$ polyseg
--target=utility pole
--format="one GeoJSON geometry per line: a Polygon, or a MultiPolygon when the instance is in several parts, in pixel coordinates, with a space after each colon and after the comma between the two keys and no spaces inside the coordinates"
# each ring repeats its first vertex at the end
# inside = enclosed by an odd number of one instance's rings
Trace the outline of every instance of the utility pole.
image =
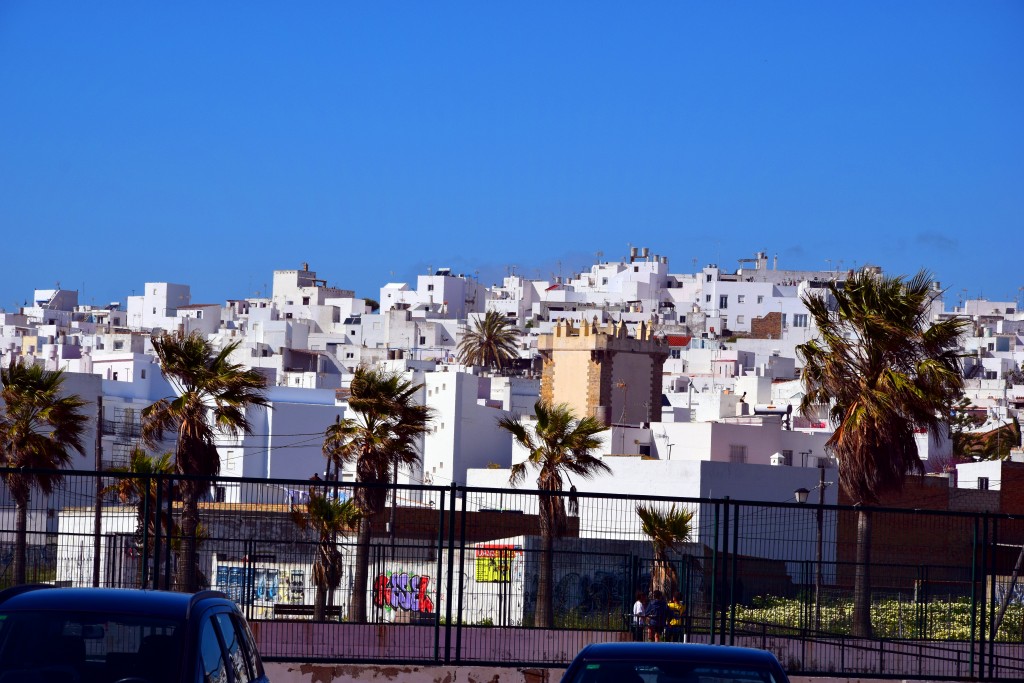
{"type": "Polygon", "coordinates": [[[94,507],[94,530],[92,587],[99,587],[100,577],[100,564],[102,520],[103,479],[99,474],[102,469],[103,406],[102,394],[97,399],[97,415],[95,449],[95,457],[96,485],[94,507]]]}

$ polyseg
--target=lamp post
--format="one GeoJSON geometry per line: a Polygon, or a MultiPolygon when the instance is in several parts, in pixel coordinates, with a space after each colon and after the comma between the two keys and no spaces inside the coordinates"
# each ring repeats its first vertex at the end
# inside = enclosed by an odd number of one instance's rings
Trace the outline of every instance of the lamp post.
{"type": "Polygon", "coordinates": [[[823,514],[824,492],[826,485],[825,478],[825,459],[819,459],[818,465],[819,469],[818,502],[816,517],[817,526],[816,541],[816,568],[814,601],[815,605],[815,630],[820,632],[820,603],[822,579],[823,529],[823,514]]]}
{"type": "MultiPolygon", "coordinates": [[[[816,545],[815,568],[814,607],[814,618],[815,630],[820,630],[820,612],[822,577],[823,551],[823,517],[824,491],[830,483],[825,481],[825,460],[820,458],[818,463],[819,473],[819,482],[816,487],[818,491],[818,502],[816,512],[816,545]]],[[[802,487],[794,491],[794,496],[798,503],[805,504],[811,491],[802,487]]]]}

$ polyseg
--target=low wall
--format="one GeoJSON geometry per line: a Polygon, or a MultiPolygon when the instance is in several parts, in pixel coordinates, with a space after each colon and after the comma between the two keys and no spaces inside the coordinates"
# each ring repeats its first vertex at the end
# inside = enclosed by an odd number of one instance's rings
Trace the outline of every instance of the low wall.
{"type": "MultiPolygon", "coordinates": [[[[268,677],[275,683],[342,683],[352,681],[365,683],[558,683],[564,671],[560,668],[545,669],[454,666],[419,666],[269,663],[266,667],[268,677]]],[[[804,677],[795,676],[790,679],[792,683],[894,683],[894,679],[804,677]]],[[[913,683],[928,683],[921,680],[913,683]]]]}
{"type": "MultiPolygon", "coordinates": [[[[514,662],[549,663],[554,667],[565,666],[583,647],[591,643],[627,640],[630,634],[622,631],[555,630],[490,627],[455,627],[388,624],[349,624],[303,621],[258,621],[251,622],[260,652],[267,658],[288,662],[318,662],[324,673],[339,669],[331,660],[413,662],[455,660],[461,662],[459,669],[471,667],[473,663],[514,662]]],[[[848,639],[805,641],[765,634],[761,636],[736,636],[734,645],[770,650],[786,669],[795,671],[862,672],[866,678],[875,675],[933,677],[968,677],[978,675],[979,655],[968,643],[933,641],[883,641],[848,639]]],[[[995,678],[1013,678],[1020,675],[1020,663],[1024,661],[1024,643],[999,643],[994,646],[995,678]]],[[[481,667],[507,676],[520,669],[481,667]]],[[[424,664],[405,668],[437,672],[433,665],[424,664]]],[[[371,666],[365,671],[389,671],[393,666],[371,666]]],[[[710,642],[706,633],[693,637],[692,642],[710,642]]],[[[505,681],[492,675],[474,681],[505,681]]],[[[436,680],[448,683],[470,680],[462,678],[446,680],[442,677],[436,680]]]]}

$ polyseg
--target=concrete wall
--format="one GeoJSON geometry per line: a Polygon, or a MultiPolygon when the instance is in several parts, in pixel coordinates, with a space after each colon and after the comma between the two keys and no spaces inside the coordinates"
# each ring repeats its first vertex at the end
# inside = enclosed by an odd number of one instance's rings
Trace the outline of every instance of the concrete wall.
{"type": "MultiPolygon", "coordinates": [[[[276,683],[323,683],[352,681],[390,683],[397,681],[413,683],[557,683],[565,672],[564,668],[532,668],[453,666],[328,664],[272,663],[264,664],[269,678],[276,683]]],[[[856,676],[838,677],[789,676],[791,683],[891,683],[893,679],[876,679],[856,676]]]]}

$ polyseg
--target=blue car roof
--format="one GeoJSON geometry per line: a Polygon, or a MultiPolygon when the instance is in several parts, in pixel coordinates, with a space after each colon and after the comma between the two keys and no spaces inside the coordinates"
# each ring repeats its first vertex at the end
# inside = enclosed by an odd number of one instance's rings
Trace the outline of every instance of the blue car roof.
{"type": "Polygon", "coordinates": [[[141,614],[159,617],[183,619],[187,617],[193,605],[200,600],[212,598],[227,599],[224,594],[213,591],[206,591],[194,594],[152,590],[105,588],[55,588],[51,586],[21,586],[0,593],[0,611],[49,610],[119,613],[124,614],[141,614]]]}
{"type": "Polygon", "coordinates": [[[671,660],[714,663],[777,665],[777,660],[773,654],[767,651],[744,647],[683,643],[625,642],[601,643],[588,645],[578,653],[577,659],[596,660],[671,660]]]}

